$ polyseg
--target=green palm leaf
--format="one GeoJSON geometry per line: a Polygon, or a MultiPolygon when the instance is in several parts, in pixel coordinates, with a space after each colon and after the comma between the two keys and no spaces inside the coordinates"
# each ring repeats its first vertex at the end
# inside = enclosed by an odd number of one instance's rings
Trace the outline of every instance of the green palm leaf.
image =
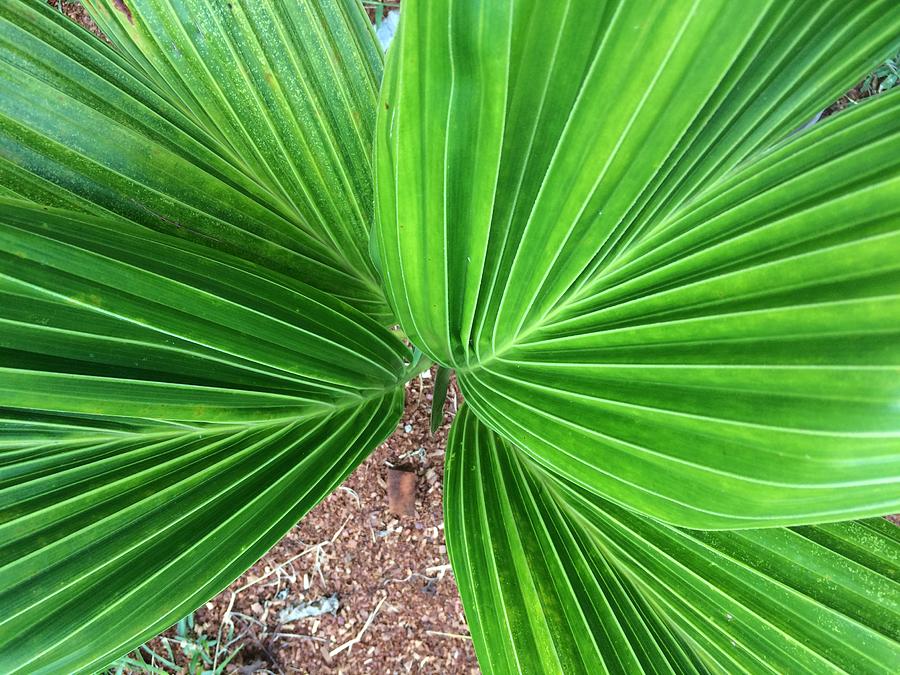
{"type": "Polygon", "coordinates": [[[312,231],[319,233],[355,267],[372,272],[367,240],[373,209],[371,154],[377,96],[381,78],[382,54],[360,3],[347,0],[284,2],[273,0],[213,4],[200,0],[183,0],[176,5],[164,0],[113,3],[102,0],[89,0],[85,4],[100,27],[170,99],[239,158],[248,173],[288,203],[312,231]]]}
{"type": "Polygon", "coordinates": [[[158,633],[232,581],[345,477],[398,422],[406,379],[424,366],[385,326],[397,320],[416,347],[441,365],[440,385],[455,368],[467,401],[451,432],[445,504],[448,544],[482,667],[488,672],[883,672],[900,658],[900,535],[882,520],[821,524],[900,509],[900,321],[900,92],[887,94],[809,129],[806,122],[885,56],[899,50],[900,7],[894,2],[677,0],[666,4],[609,0],[408,3],[378,99],[383,57],[357,1],[84,0],[113,47],[96,39],[38,0],[12,0],[0,10],[0,672],[83,672],[98,667],[158,633]]]}
{"type": "Polygon", "coordinates": [[[759,2],[752,10],[732,2],[617,3],[464,3],[446,0],[409,6],[385,76],[377,139],[377,246],[390,302],[411,341],[441,364],[457,368],[461,389],[477,415],[538,462],[594,493],[674,524],[703,528],[794,524],[884,514],[900,506],[898,419],[900,209],[897,144],[900,125],[900,96],[886,95],[803,133],[792,133],[870,66],[896,49],[897,3],[759,2]]]}
{"type": "Polygon", "coordinates": [[[118,219],[68,215],[21,201],[0,200],[0,607],[0,669],[4,672],[74,672],[100,666],[172,624],[236,578],[332,489],[396,426],[402,407],[404,379],[411,355],[399,341],[369,317],[302,283],[274,272],[249,272],[231,256],[118,219]]]}
{"type": "Polygon", "coordinates": [[[884,673],[900,658],[900,536],[896,527],[880,519],[810,527],[705,532],[677,529],[628,511],[549,474],[488,429],[465,407],[454,423],[448,449],[445,502],[448,546],[482,668],[486,673],[607,672],[831,672],[884,673]]]}
{"type": "Polygon", "coordinates": [[[88,3],[98,21],[114,39],[128,37],[112,23],[112,15],[121,16],[131,31],[141,31],[140,45],[152,60],[140,59],[135,48],[114,50],[41,3],[15,0],[0,7],[0,177],[6,192],[47,204],[96,212],[99,207],[155,229],[211,245],[333,293],[385,323],[391,319],[367,251],[372,207],[370,152],[381,56],[359,7],[347,1],[323,3],[315,13],[293,5],[262,3],[233,3],[233,11],[224,11],[226,5],[190,4],[140,3],[142,14],[128,10],[130,20],[114,8],[125,3],[88,3]],[[355,45],[355,50],[342,49],[340,64],[322,62],[333,57],[336,43],[355,45]],[[259,31],[266,33],[267,53],[255,46],[259,31]],[[161,24],[183,37],[184,43],[161,31],[161,24]],[[212,50],[226,51],[205,54],[192,39],[212,50]],[[228,51],[239,43],[245,51],[228,51]]]}

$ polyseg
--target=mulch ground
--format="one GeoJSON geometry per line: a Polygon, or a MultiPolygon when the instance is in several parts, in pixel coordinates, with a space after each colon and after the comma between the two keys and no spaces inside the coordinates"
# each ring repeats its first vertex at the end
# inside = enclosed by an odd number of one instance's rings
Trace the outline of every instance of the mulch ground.
{"type": "Polygon", "coordinates": [[[80,24],[88,30],[109,44],[109,40],[106,37],[99,29],[86,10],[79,2],[73,2],[70,0],[47,0],[47,4],[58,9],[62,3],[62,12],[75,22],[80,24]]]}

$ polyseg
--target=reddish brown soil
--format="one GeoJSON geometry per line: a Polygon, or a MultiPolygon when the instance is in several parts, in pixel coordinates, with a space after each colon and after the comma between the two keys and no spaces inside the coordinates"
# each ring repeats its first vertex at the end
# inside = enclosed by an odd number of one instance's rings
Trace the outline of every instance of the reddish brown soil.
{"type": "Polygon", "coordinates": [[[58,9],[61,2],[62,4],[62,10],[64,14],[90,31],[105,41],[109,42],[105,35],[99,29],[89,15],[85,8],[78,2],[73,2],[70,0],[47,0],[47,4],[58,9]]]}

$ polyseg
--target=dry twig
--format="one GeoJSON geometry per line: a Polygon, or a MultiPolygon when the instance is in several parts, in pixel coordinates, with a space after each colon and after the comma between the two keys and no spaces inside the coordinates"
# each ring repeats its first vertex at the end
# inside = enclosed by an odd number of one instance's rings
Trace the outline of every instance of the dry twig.
{"type": "Polygon", "coordinates": [[[365,632],[367,631],[386,599],[386,595],[378,603],[367,619],[363,626],[355,637],[336,648],[330,652],[330,657],[334,657],[339,653],[350,648],[361,640],[365,632]]]}
{"type": "Polygon", "coordinates": [[[468,640],[472,640],[471,636],[467,635],[451,633],[439,631],[429,630],[425,630],[427,634],[440,636],[461,639],[468,640]]]}

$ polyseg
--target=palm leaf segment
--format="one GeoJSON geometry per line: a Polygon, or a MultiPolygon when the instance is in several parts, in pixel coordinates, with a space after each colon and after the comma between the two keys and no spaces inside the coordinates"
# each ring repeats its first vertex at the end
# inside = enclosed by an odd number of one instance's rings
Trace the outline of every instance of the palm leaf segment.
{"type": "Polygon", "coordinates": [[[376,322],[327,295],[289,279],[246,272],[225,255],[121,220],[74,217],[20,202],[0,201],[0,296],[3,308],[0,344],[0,601],[0,660],[3,672],[72,672],[102,665],[166,628],[232,581],[276,542],[309,509],[330,492],[395,427],[402,409],[404,372],[411,354],[376,322]]]}
{"type": "Polygon", "coordinates": [[[898,530],[880,519],[800,527],[706,532],[691,528],[734,528],[815,523],[892,512],[900,498],[898,427],[900,191],[896,146],[900,122],[900,95],[885,96],[802,133],[797,130],[871,67],[897,49],[898,8],[888,3],[758,3],[752,12],[735,3],[494,3],[444,2],[409,5],[385,74],[377,137],[377,247],[391,305],[411,340],[438,362],[456,369],[468,406],[454,422],[447,463],[445,502],[448,547],[484,672],[889,672],[898,661],[898,530]]]}
{"type": "Polygon", "coordinates": [[[367,234],[372,214],[371,142],[382,57],[360,8],[350,2],[230,3],[228,11],[206,2],[85,3],[106,34],[116,40],[120,49],[109,48],[64,18],[49,13],[40,4],[18,0],[0,7],[0,48],[5,69],[0,91],[0,175],[6,191],[49,204],[90,211],[109,210],[143,225],[231,252],[258,266],[296,276],[387,323],[390,318],[368,254],[367,234]]]}
{"type": "Polygon", "coordinates": [[[123,45],[115,51],[38,2],[13,2],[0,5],[0,476],[0,667],[3,672],[81,672],[99,668],[177,621],[240,575],[350,472],[398,423],[411,354],[383,325],[390,317],[367,254],[372,188],[368,161],[381,57],[360,9],[351,3],[314,3],[305,7],[255,2],[213,32],[182,32],[209,8],[181,5],[192,14],[177,16],[147,2],[120,16],[128,27],[165,25],[181,34],[136,35],[146,48],[155,39],[168,53],[144,59],[111,24],[117,7],[90,6],[106,31],[123,45]],[[208,88],[173,77],[208,58],[196,47],[230,45],[227,36],[250,48],[250,33],[264,29],[283,36],[263,51],[232,53],[232,82],[210,71],[208,88]],[[277,51],[280,67],[300,70],[299,79],[277,72],[280,82],[303,84],[251,109],[248,99],[270,92],[254,79],[277,51]],[[353,68],[327,73],[321,64],[340,45],[353,68]],[[163,65],[184,56],[171,72],[163,65]]]}
{"type": "Polygon", "coordinates": [[[897,141],[900,130],[900,95],[883,96],[803,133],[793,133],[870,67],[897,49],[897,3],[761,3],[753,10],[732,2],[675,2],[659,7],[627,2],[473,3],[447,1],[409,8],[385,77],[378,126],[378,245],[389,299],[410,340],[438,362],[456,368],[467,401],[482,420],[537,462],[590,491],[671,523],[700,528],[770,526],[884,514],[900,506],[898,419],[900,210],[897,141]]]}
{"type": "Polygon", "coordinates": [[[455,421],[448,450],[445,496],[448,545],[482,669],[489,673],[523,672],[782,673],[885,673],[897,662],[900,619],[898,551],[900,529],[882,519],[802,527],[706,532],[672,527],[622,508],[549,473],[491,431],[465,408],[455,421]]]}

